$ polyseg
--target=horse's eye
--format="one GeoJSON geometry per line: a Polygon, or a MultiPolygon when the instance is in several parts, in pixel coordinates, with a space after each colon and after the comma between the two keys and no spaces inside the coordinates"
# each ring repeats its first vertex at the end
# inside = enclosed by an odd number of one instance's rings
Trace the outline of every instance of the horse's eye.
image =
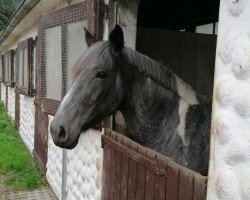
{"type": "Polygon", "coordinates": [[[103,72],[98,72],[95,76],[96,78],[103,79],[107,77],[107,73],[103,72]]]}

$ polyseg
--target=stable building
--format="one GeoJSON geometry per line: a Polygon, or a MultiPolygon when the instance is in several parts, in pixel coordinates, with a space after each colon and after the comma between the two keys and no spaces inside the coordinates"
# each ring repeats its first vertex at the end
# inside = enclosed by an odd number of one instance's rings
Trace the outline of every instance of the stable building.
{"type": "Polygon", "coordinates": [[[174,2],[159,0],[122,0],[118,1],[112,0],[24,0],[12,17],[8,25],[0,37],[0,95],[24,142],[59,199],[126,199],[130,198],[147,199],[250,199],[250,92],[250,28],[247,23],[250,16],[250,3],[246,0],[213,0],[207,1],[179,0],[174,2]],[[81,135],[78,145],[72,150],[62,149],[54,145],[50,133],[50,124],[61,101],[69,89],[73,81],[71,71],[74,64],[87,48],[84,27],[99,40],[107,40],[110,32],[117,23],[124,29],[125,45],[169,66],[177,75],[194,88],[197,93],[213,98],[209,169],[208,178],[178,165],[168,158],[144,147],[119,134],[126,132],[126,125],[120,112],[104,120],[100,127],[94,127],[81,135]]]}

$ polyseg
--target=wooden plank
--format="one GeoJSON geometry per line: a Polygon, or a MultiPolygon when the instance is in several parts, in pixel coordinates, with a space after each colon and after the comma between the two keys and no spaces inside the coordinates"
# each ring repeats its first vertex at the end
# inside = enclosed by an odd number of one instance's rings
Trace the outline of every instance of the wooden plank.
{"type": "Polygon", "coordinates": [[[112,131],[109,135],[108,133],[104,136],[104,151],[109,154],[104,154],[104,167],[106,170],[104,177],[106,179],[102,182],[106,185],[103,185],[104,189],[103,199],[108,200],[117,199],[121,200],[134,199],[159,200],[163,199],[168,200],[172,199],[173,200],[183,199],[188,200],[195,199],[202,200],[206,198],[206,184],[207,178],[200,175],[190,170],[184,168],[175,163],[167,157],[157,153],[138,144],[125,137],[118,134],[112,131]],[[105,149],[107,145],[108,150],[105,149]],[[105,187],[107,192],[105,193],[105,187]]]}
{"type": "Polygon", "coordinates": [[[109,180],[109,185],[108,196],[108,200],[109,200],[113,199],[114,195],[114,183],[115,169],[114,171],[115,165],[115,149],[109,146],[109,156],[110,154],[109,161],[109,170],[108,174],[109,180]]]}
{"type": "Polygon", "coordinates": [[[109,181],[109,169],[110,157],[110,153],[109,148],[107,144],[104,144],[103,147],[104,151],[103,149],[103,167],[102,184],[102,200],[107,200],[108,198],[108,191],[110,186],[109,181]]]}
{"type": "MultiPolygon", "coordinates": [[[[145,198],[146,181],[146,168],[142,165],[139,163],[137,165],[137,172],[136,189],[137,187],[136,194],[136,200],[144,200],[145,198]]],[[[143,148],[139,147],[138,149],[138,153],[141,155],[146,156],[146,152],[145,148],[143,148]]]]}
{"type": "MultiPolygon", "coordinates": [[[[129,166],[129,159],[126,155],[122,154],[122,167],[121,184],[121,194],[120,199],[123,200],[127,200],[128,192],[128,182],[129,166]]],[[[123,144],[124,146],[129,147],[129,141],[125,139],[124,141],[123,139],[123,144]]]]}
{"type": "MultiPolygon", "coordinates": [[[[115,186],[114,193],[114,200],[120,200],[121,187],[121,183],[122,177],[121,179],[122,171],[122,154],[118,151],[116,149],[115,154],[115,181],[114,188],[115,186]]],[[[120,143],[122,146],[122,139],[117,137],[116,136],[116,141],[120,143]]]]}
{"type": "Polygon", "coordinates": [[[194,178],[194,195],[193,199],[196,200],[205,200],[206,198],[207,182],[207,178],[195,175],[194,178]]]}
{"type": "MultiPolygon", "coordinates": [[[[120,151],[120,152],[136,162],[142,164],[140,165],[144,165],[147,169],[149,169],[153,171],[157,174],[162,175],[166,175],[166,169],[163,168],[157,165],[155,165],[155,162],[150,159],[149,159],[144,156],[140,155],[135,151],[131,151],[128,147],[124,146],[121,145],[114,140],[110,140],[109,138],[105,137],[102,139],[105,140],[105,144],[106,143],[113,148],[120,151]]],[[[138,148],[140,145],[136,143],[138,148]]],[[[156,153],[155,151],[151,150],[152,151],[155,153],[156,153]]],[[[129,140],[130,141],[132,142],[133,141],[129,140]]]]}
{"type": "MultiPolygon", "coordinates": [[[[163,200],[165,199],[166,191],[167,176],[159,175],[156,174],[155,179],[155,199],[158,200],[163,200]]],[[[156,164],[163,167],[164,168],[168,167],[167,166],[163,156],[162,157],[159,153],[158,155],[157,153],[156,164]]]]}
{"type": "Polygon", "coordinates": [[[162,63],[172,69],[174,73],[178,75],[182,79],[193,87],[197,93],[211,96],[213,87],[213,77],[215,57],[216,41],[216,36],[214,35],[201,34],[186,32],[182,32],[167,30],[144,27],[138,27],[137,31],[136,50],[162,63]]]}
{"type": "Polygon", "coordinates": [[[179,189],[179,199],[192,200],[193,198],[194,185],[194,181],[193,174],[187,173],[188,172],[184,169],[180,170],[179,189]]]}
{"type": "MultiPolygon", "coordinates": [[[[155,187],[155,175],[154,171],[147,169],[146,170],[146,187],[145,200],[154,200],[155,193],[154,189],[155,191],[154,185],[155,187]]],[[[147,155],[146,153],[147,158],[149,158],[151,160],[155,160],[156,156],[155,152],[149,149],[147,149],[147,155]]]]}
{"type": "MultiPolygon", "coordinates": [[[[136,186],[137,170],[137,164],[133,159],[129,159],[129,167],[128,184],[128,200],[134,200],[136,196],[136,186]]],[[[133,142],[131,140],[130,145],[131,152],[132,151],[136,151],[137,153],[137,145],[133,142]]]]}
{"type": "Polygon", "coordinates": [[[166,187],[166,200],[178,200],[179,198],[179,172],[178,168],[176,168],[172,166],[168,166],[167,173],[168,177],[166,187]]]}
{"type": "Polygon", "coordinates": [[[215,35],[200,34],[196,34],[197,44],[196,48],[197,46],[198,52],[197,50],[196,60],[197,64],[196,71],[197,76],[196,77],[196,86],[195,88],[197,93],[201,94],[205,94],[211,96],[212,96],[213,89],[214,73],[215,60],[216,44],[217,36],[215,35]]]}

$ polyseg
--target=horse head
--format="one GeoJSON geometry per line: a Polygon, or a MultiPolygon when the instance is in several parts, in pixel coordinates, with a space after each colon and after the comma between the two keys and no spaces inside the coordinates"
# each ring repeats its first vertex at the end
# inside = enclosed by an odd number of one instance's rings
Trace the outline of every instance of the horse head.
{"type": "Polygon", "coordinates": [[[124,45],[124,41],[122,29],[117,25],[112,31],[109,36],[109,41],[96,41],[94,37],[85,29],[85,35],[86,41],[89,47],[82,57],[79,59],[74,68],[75,79],[73,84],[63,99],[50,126],[51,133],[54,143],[58,146],[63,148],[72,149],[77,145],[81,132],[86,130],[102,120],[103,118],[112,114],[117,110],[123,98],[123,86],[120,68],[123,63],[121,53],[124,45]]]}

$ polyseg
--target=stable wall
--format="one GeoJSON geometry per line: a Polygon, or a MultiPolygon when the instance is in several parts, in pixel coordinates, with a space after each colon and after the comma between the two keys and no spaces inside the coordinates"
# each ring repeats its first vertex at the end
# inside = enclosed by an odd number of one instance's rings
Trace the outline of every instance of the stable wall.
{"type": "Polygon", "coordinates": [[[35,117],[35,113],[34,98],[32,97],[27,96],[23,95],[20,95],[20,124],[19,129],[20,135],[27,147],[31,154],[33,153],[34,145],[34,129],[35,117]]]}
{"type": "MultiPolygon", "coordinates": [[[[48,133],[47,166],[46,178],[59,199],[91,199],[96,200],[101,199],[103,151],[101,147],[101,137],[103,132],[92,130],[92,129],[82,134],[80,138],[79,143],[75,149],[71,150],[64,150],[55,146],[52,140],[48,126],[48,133]]],[[[36,20],[37,15],[59,8],[65,5],[66,1],[53,1],[42,0],[17,26],[0,48],[2,52],[12,48],[16,48],[18,42],[37,35],[36,20]]],[[[127,11],[127,1],[120,1],[117,6],[118,12],[118,19],[114,20],[113,17],[110,21],[104,20],[104,34],[103,39],[107,41],[109,32],[111,31],[115,23],[119,24],[124,28],[126,46],[128,46],[135,49],[137,12],[139,1],[131,1],[132,5],[127,11]]],[[[31,153],[34,148],[34,98],[20,95],[20,135],[31,153]]],[[[2,98],[6,96],[6,87],[1,83],[2,98]]],[[[49,116],[49,125],[52,120],[54,116],[49,116]]],[[[106,0],[105,3],[107,4],[110,2],[106,0]]]]}
{"type": "Polygon", "coordinates": [[[215,75],[213,99],[212,125],[209,176],[207,199],[212,200],[224,199],[227,200],[246,200],[250,199],[250,91],[250,28],[249,24],[250,18],[250,1],[246,0],[221,0],[218,33],[218,39],[216,57],[215,75]]]}
{"type": "Polygon", "coordinates": [[[6,87],[3,82],[2,84],[1,82],[1,99],[3,102],[6,107],[6,87]]]}
{"type": "MultiPolygon", "coordinates": [[[[78,145],[72,150],[66,150],[55,146],[51,137],[50,129],[48,129],[49,133],[48,138],[48,156],[46,177],[57,196],[61,199],[62,195],[64,199],[83,199],[96,200],[101,199],[101,195],[102,171],[103,155],[103,151],[101,147],[101,138],[102,132],[96,131],[91,129],[81,134],[78,145]]],[[[49,116],[49,125],[53,119],[53,116],[49,116]]]]}
{"type": "MultiPolygon", "coordinates": [[[[58,197],[70,200],[73,199],[88,199],[101,200],[102,182],[103,149],[101,147],[101,140],[102,132],[91,129],[81,134],[78,145],[72,150],[64,150],[55,146],[52,140],[49,129],[48,144],[48,154],[47,171],[46,176],[50,184],[58,197]]],[[[111,21],[104,21],[104,32],[103,39],[107,41],[109,33],[113,28],[116,22],[122,26],[125,31],[124,35],[126,46],[129,46],[134,49],[135,48],[136,32],[136,20],[138,4],[138,1],[134,2],[132,7],[129,11],[124,11],[126,7],[125,1],[120,1],[117,5],[118,13],[119,17],[116,19],[111,18],[111,21]]],[[[49,124],[52,120],[54,116],[49,116],[49,124]]],[[[106,1],[104,2],[107,4],[110,2],[106,1]]],[[[111,8],[115,8],[114,4],[111,8]]]]}
{"type": "Polygon", "coordinates": [[[8,115],[13,119],[11,120],[15,120],[15,89],[10,87],[8,87],[8,97],[7,101],[8,99],[8,105],[7,103],[8,107],[7,109],[8,111],[8,115]]]}

